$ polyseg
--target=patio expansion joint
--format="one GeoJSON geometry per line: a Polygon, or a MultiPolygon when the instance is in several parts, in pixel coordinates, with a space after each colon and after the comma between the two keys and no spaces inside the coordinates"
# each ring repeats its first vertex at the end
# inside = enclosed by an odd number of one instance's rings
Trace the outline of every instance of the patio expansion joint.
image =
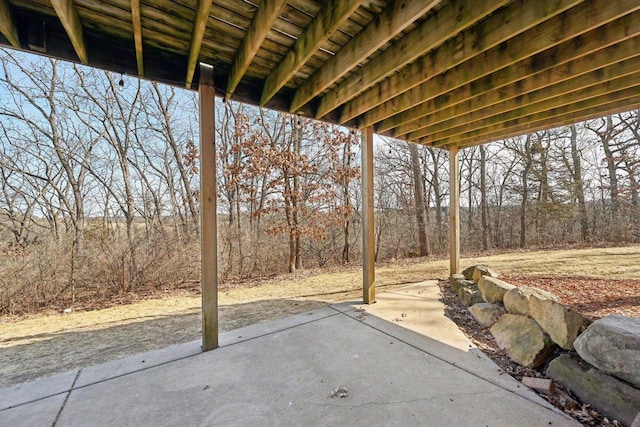
{"type": "Polygon", "coordinates": [[[441,357],[423,349],[394,335],[368,323],[349,316],[344,313],[340,313],[351,320],[367,326],[410,347],[441,361],[453,367],[461,370],[483,381],[506,391],[507,392],[531,402],[544,409],[549,410],[551,409],[535,400],[533,400],[526,396],[517,393],[513,390],[508,389],[493,381],[471,371],[458,364],[449,361],[441,357]]]}
{"type": "MultiPolygon", "coordinates": [[[[11,405],[0,409],[0,413],[6,411],[19,407],[30,404],[45,400],[50,398],[68,393],[73,390],[73,386],[76,382],[80,374],[81,368],[76,373],[74,380],[72,384],[68,389],[64,390],[54,393],[48,394],[44,396],[11,405]]],[[[63,404],[66,403],[66,398],[63,404]]]]}
{"type": "Polygon", "coordinates": [[[52,427],[55,427],[64,409],[77,381],[83,369],[79,369],[76,374],[72,384],[70,388],[66,393],[65,399],[62,403],[60,408],[52,424],[52,427]]]}

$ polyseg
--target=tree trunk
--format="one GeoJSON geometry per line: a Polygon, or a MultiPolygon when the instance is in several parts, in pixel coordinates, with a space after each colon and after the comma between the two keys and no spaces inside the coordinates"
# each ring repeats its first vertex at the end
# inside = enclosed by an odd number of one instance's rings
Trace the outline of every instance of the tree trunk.
{"type": "Polygon", "coordinates": [[[429,249],[426,226],[424,205],[423,182],[423,178],[418,153],[417,145],[413,143],[409,143],[409,149],[411,158],[414,188],[414,193],[415,209],[418,231],[419,253],[420,256],[429,256],[429,249]]]}
{"type": "MultiPolygon", "coordinates": [[[[619,187],[617,173],[617,162],[611,146],[611,136],[613,128],[612,117],[608,116],[606,119],[606,131],[601,135],[601,139],[606,158],[609,181],[609,189],[611,210],[610,221],[610,227],[612,231],[618,229],[619,223],[619,213],[620,209],[619,194],[619,187]]],[[[614,239],[617,232],[612,232],[609,239],[614,239]]]]}
{"type": "Polygon", "coordinates": [[[474,178],[474,170],[473,168],[476,147],[471,148],[460,153],[464,155],[461,159],[461,164],[468,163],[468,173],[466,174],[467,186],[467,227],[469,235],[473,237],[475,228],[474,221],[473,200],[474,178]]]}
{"type": "MultiPolygon", "coordinates": [[[[301,235],[299,227],[299,203],[301,202],[300,179],[299,173],[296,171],[293,177],[293,193],[292,197],[293,217],[294,230],[295,230],[294,252],[295,269],[301,269],[301,235]]],[[[298,118],[295,126],[294,147],[294,153],[296,162],[300,162],[301,150],[302,126],[300,122],[300,118],[298,118]]]]}
{"type": "Polygon", "coordinates": [[[156,95],[155,99],[158,107],[162,115],[162,123],[165,140],[170,147],[175,160],[175,165],[178,171],[185,194],[185,202],[188,208],[192,221],[194,225],[193,229],[198,237],[200,232],[198,224],[199,222],[199,214],[195,202],[184,160],[179,146],[175,139],[173,130],[171,126],[172,121],[171,119],[170,106],[173,102],[174,92],[172,88],[170,97],[165,101],[157,83],[153,83],[153,88],[156,95]]]}
{"type": "Polygon", "coordinates": [[[488,250],[489,246],[489,234],[488,209],[486,177],[486,148],[482,144],[479,148],[480,152],[480,181],[481,203],[481,216],[482,238],[482,246],[483,250],[488,250]]]}
{"type": "Polygon", "coordinates": [[[570,139],[571,143],[571,152],[573,167],[573,179],[575,195],[578,204],[581,229],[581,238],[583,242],[589,240],[589,230],[587,209],[586,207],[582,177],[582,167],[580,154],[577,143],[577,130],[575,125],[570,126],[571,135],[570,139]]]}
{"type": "Polygon", "coordinates": [[[441,249],[444,241],[444,230],[442,206],[440,182],[438,167],[439,163],[437,154],[435,149],[431,147],[427,147],[430,153],[433,161],[432,180],[432,186],[434,194],[435,210],[436,224],[438,247],[441,249]]]}
{"type": "Polygon", "coordinates": [[[525,248],[527,243],[526,236],[527,211],[528,193],[528,175],[532,166],[531,149],[531,139],[530,135],[527,135],[524,148],[525,164],[522,174],[522,197],[520,209],[520,248],[525,248]]]}

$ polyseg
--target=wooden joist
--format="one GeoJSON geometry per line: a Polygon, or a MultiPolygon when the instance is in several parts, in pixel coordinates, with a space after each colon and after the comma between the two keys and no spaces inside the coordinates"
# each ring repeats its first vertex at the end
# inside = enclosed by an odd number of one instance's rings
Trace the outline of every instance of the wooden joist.
{"type": "MultiPolygon", "coordinates": [[[[482,22],[482,32],[475,27],[463,32],[460,36],[443,45],[431,54],[406,67],[399,73],[382,82],[345,106],[340,121],[349,120],[359,115],[364,114],[359,120],[360,125],[374,124],[390,116],[401,112],[417,104],[420,100],[415,100],[416,94],[422,94],[420,87],[433,78],[459,65],[464,65],[486,51],[502,52],[502,43],[510,43],[512,39],[524,40],[528,30],[533,31],[546,25],[553,20],[560,21],[561,17],[551,18],[565,11],[583,0],[563,0],[552,3],[531,0],[522,2],[515,2],[482,22]]],[[[557,34],[540,31],[537,35],[544,38],[536,46],[549,42],[557,34]]]]}
{"type": "MultiPolygon", "coordinates": [[[[543,123],[527,123],[526,129],[516,127],[491,134],[469,139],[462,141],[452,142],[450,146],[455,146],[462,149],[491,142],[499,141],[519,136],[526,134],[562,126],[567,126],[574,123],[585,121],[632,110],[636,110],[640,109],[640,97],[634,97],[632,98],[622,99],[605,104],[589,109],[577,111],[573,114],[564,117],[565,121],[558,123],[547,125],[543,123]]],[[[436,148],[444,148],[447,146],[439,146],[436,148]]]]}
{"type": "MultiPolygon", "coordinates": [[[[436,79],[428,84],[432,98],[417,106],[383,121],[379,124],[377,130],[381,132],[393,129],[392,136],[400,138],[443,120],[450,120],[458,116],[454,110],[467,113],[501,101],[505,99],[502,94],[503,88],[517,82],[523,93],[550,85],[579,74],[584,73],[621,61],[637,52],[637,41],[629,41],[629,37],[640,37],[640,12],[635,12],[583,35],[577,42],[571,39],[541,53],[506,67],[452,90],[456,85],[449,80],[443,81],[436,79]],[[461,110],[456,106],[464,102],[471,110],[461,110]],[[482,96],[492,92],[491,96],[478,100],[482,96]]],[[[454,70],[450,73],[455,76],[458,70],[454,70]]]]}
{"type": "Polygon", "coordinates": [[[213,0],[199,0],[195,19],[193,25],[193,29],[187,65],[186,83],[186,87],[190,88],[192,83],[195,70],[198,61],[203,40],[209,17],[212,1],[213,0]]]}
{"type": "MultiPolygon", "coordinates": [[[[619,11],[613,7],[609,8],[612,14],[589,15],[589,6],[600,1],[585,3],[588,8],[580,8],[581,13],[569,13],[548,21],[512,40],[502,47],[495,48],[448,72],[440,79],[428,81],[415,88],[393,101],[390,107],[396,112],[402,112],[381,123],[380,128],[392,128],[420,118],[428,114],[425,109],[425,103],[439,96],[449,97],[448,92],[475,80],[491,75],[494,82],[514,82],[540,71],[555,67],[573,58],[578,54],[585,55],[637,35],[639,13],[635,12],[617,19],[619,11]],[[559,50],[554,47],[563,42],[563,48],[559,50]],[[554,49],[544,52],[545,46],[554,49]]],[[[379,107],[366,114],[380,117],[392,113],[380,111],[385,107],[379,107]]],[[[401,131],[396,134],[406,133],[401,131]]]]}
{"type": "Polygon", "coordinates": [[[640,77],[636,71],[640,65],[640,56],[630,60],[610,67],[604,70],[599,70],[580,77],[572,81],[557,85],[545,91],[536,91],[510,100],[500,104],[499,108],[489,108],[488,111],[480,110],[464,117],[468,122],[451,128],[434,130],[426,134],[430,141],[434,141],[464,135],[476,130],[488,127],[498,127],[502,123],[506,123],[524,116],[529,116],[573,104],[577,105],[586,99],[606,96],[612,93],[633,87],[637,88],[640,84],[640,77]],[[580,89],[572,89],[573,84],[581,85],[580,89]]]}
{"type": "Polygon", "coordinates": [[[225,98],[229,99],[235,90],[250,64],[270,30],[273,23],[277,18],[283,8],[286,4],[286,0],[261,0],[259,7],[236,54],[233,65],[229,73],[229,77],[226,91],[225,98]]]}
{"type": "Polygon", "coordinates": [[[141,11],[140,8],[140,0],[131,0],[132,23],[133,27],[134,41],[136,56],[137,71],[139,76],[144,76],[143,46],[142,39],[141,11]]]}
{"type": "Polygon", "coordinates": [[[295,113],[304,105],[358,65],[421,16],[431,8],[431,2],[404,0],[394,0],[382,13],[340,50],[317,71],[296,91],[290,107],[290,112],[295,113]]]}
{"type": "MultiPolygon", "coordinates": [[[[321,118],[339,106],[356,97],[359,93],[395,72],[441,44],[458,33],[468,28],[511,0],[478,0],[471,2],[460,0],[455,0],[423,22],[416,28],[359,69],[350,75],[328,94],[322,97],[316,114],[316,118],[321,118]],[[456,22],[450,26],[449,22],[456,22]]],[[[425,6],[432,7],[440,1],[433,1],[425,6]]]]}
{"type": "Polygon", "coordinates": [[[578,102],[584,94],[583,90],[588,89],[593,94],[620,89],[610,85],[612,81],[635,74],[640,67],[640,38],[635,38],[627,43],[636,49],[622,51],[617,62],[612,65],[609,61],[611,50],[605,50],[596,55],[586,57],[565,65],[560,73],[555,70],[539,74],[530,79],[524,80],[457,105],[438,112],[438,122],[432,125],[408,134],[407,139],[416,140],[427,136],[434,137],[448,131],[447,137],[453,134],[453,129],[457,133],[462,133],[482,125],[490,118],[498,116],[508,120],[509,112],[521,108],[526,108],[529,113],[540,111],[546,108],[554,108],[558,103],[578,102]],[[449,113],[449,119],[443,119],[449,113]],[[603,66],[604,61],[610,63],[603,66]],[[478,104],[483,108],[477,108],[478,104]]]}
{"type": "Polygon", "coordinates": [[[315,18],[298,39],[293,47],[267,78],[263,90],[260,103],[264,105],[280,90],[320,47],[360,5],[363,0],[330,0],[315,18]]]}
{"type": "Polygon", "coordinates": [[[15,25],[12,11],[10,6],[7,0],[0,0],[0,31],[13,47],[20,48],[20,42],[17,29],[15,25]]]}
{"type": "Polygon", "coordinates": [[[89,62],[86,45],[84,40],[83,29],[79,16],[72,0],[51,0],[53,7],[69,38],[80,61],[84,64],[88,64],[89,62]]]}
{"type": "Polygon", "coordinates": [[[489,125],[461,135],[435,140],[427,137],[415,142],[440,148],[453,146],[464,147],[471,146],[537,131],[562,126],[589,119],[636,108],[640,101],[640,86],[635,86],[592,98],[586,98],[576,103],[561,106],[541,112],[529,115],[524,114],[508,121],[489,125]]]}

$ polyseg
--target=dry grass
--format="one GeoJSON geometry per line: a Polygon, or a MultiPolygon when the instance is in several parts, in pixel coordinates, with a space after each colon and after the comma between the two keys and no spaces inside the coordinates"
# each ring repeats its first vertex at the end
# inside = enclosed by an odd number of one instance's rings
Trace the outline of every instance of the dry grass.
{"type": "MultiPolygon", "coordinates": [[[[199,337],[199,320],[200,296],[183,294],[91,311],[75,311],[69,314],[51,314],[15,321],[7,319],[0,321],[0,363],[4,376],[0,383],[6,385],[42,375],[103,362],[111,359],[154,349],[179,342],[194,340],[199,337]],[[31,371],[25,371],[27,366],[36,367],[31,371]]],[[[255,282],[225,286],[218,297],[221,307],[221,329],[227,330],[312,309],[335,302],[361,299],[361,274],[358,267],[329,272],[305,271],[255,282]]],[[[461,265],[486,264],[504,274],[539,274],[615,278],[640,278],[640,246],[633,247],[552,251],[521,252],[464,259],[461,265]]],[[[448,276],[448,260],[413,260],[390,263],[377,268],[377,286],[379,290],[390,289],[408,283],[448,276]]]]}
{"type": "MultiPolygon", "coordinates": [[[[622,279],[627,278],[640,279],[640,246],[633,247],[521,252],[463,259],[462,266],[485,264],[504,274],[548,274],[622,279]]],[[[290,277],[280,276],[265,281],[229,286],[220,293],[219,300],[221,306],[276,299],[302,300],[309,299],[330,303],[359,298],[361,294],[361,270],[355,269],[328,273],[304,272],[296,273],[290,277]]],[[[178,295],[99,310],[57,315],[39,316],[21,321],[0,323],[0,349],[6,336],[27,335],[31,332],[59,332],[71,329],[108,327],[124,322],[197,312],[200,306],[200,296],[178,295]]],[[[448,277],[449,260],[431,261],[401,261],[380,267],[376,271],[376,281],[378,288],[384,289],[429,279],[448,277]]]]}

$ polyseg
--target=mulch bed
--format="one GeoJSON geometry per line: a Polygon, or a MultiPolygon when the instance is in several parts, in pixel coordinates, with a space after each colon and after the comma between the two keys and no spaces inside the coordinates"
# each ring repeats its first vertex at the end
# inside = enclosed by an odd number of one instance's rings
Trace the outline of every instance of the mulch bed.
{"type": "MultiPolygon", "coordinates": [[[[488,329],[478,324],[466,308],[460,304],[458,297],[450,288],[450,280],[441,280],[439,284],[443,302],[446,306],[445,313],[469,338],[472,342],[490,358],[506,373],[521,381],[524,376],[540,378],[545,378],[546,365],[533,369],[522,366],[511,360],[504,351],[500,349],[488,329]]],[[[584,286],[585,279],[581,278],[573,282],[566,277],[561,280],[555,278],[551,281],[535,281],[532,277],[509,275],[500,278],[515,285],[525,285],[537,287],[551,292],[557,295],[563,303],[571,302],[576,309],[591,318],[599,313],[599,317],[611,313],[630,315],[626,309],[619,313],[620,306],[605,307],[599,299],[605,294],[594,295],[591,289],[584,286]],[[565,286],[566,290],[562,296],[558,290],[560,286],[565,286]],[[583,290],[589,289],[588,293],[583,290]]],[[[586,404],[581,403],[571,392],[563,388],[560,384],[555,384],[558,390],[556,394],[548,396],[539,392],[540,396],[584,425],[589,426],[622,426],[618,421],[609,419],[603,415],[593,410],[586,404]]],[[[564,351],[558,349],[548,360],[552,360],[564,351]]],[[[597,282],[601,279],[592,279],[597,282]]],[[[638,310],[637,303],[634,309],[638,310]]],[[[640,290],[640,280],[638,284],[640,290]]]]}
{"type": "Polygon", "coordinates": [[[633,317],[640,317],[640,279],[608,279],[588,277],[571,277],[552,275],[519,275],[511,274],[501,276],[500,279],[517,286],[525,285],[535,287],[550,292],[558,297],[563,304],[581,313],[592,320],[614,314],[618,314],[633,317]]]}

